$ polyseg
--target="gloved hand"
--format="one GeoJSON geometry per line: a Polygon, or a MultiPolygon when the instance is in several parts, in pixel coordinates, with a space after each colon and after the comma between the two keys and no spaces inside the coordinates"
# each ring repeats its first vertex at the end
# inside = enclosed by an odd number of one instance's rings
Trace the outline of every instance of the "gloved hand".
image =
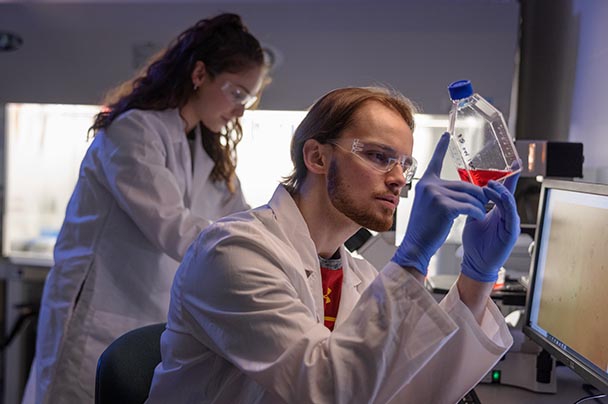
{"type": "Polygon", "coordinates": [[[483,219],[473,218],[467,218],[462,237],[463,247],[463,261],[461,267],[461,273],[475,280],[482,282],[495,282],[498,276],[498,272],[508,257],[520,233],[520,222],[513,193],[520,174],[516,174],[506,179],[504,185],[492,180],[482,189],[486,196],[496,204],[483,219]]]}
{"type": "Polygon", "coordinates": [[[416,186],[416,191],[408,226],[403,240],[391,260],[403,267],[413,267],[426,276],[430,259],[445,241],[455,218],[462,213],[483,221],[486,212],[485,205],[488,199],[480,187],[461,181],[449,181],[440,179],[442,163],[450,141],[448,133],[444,133],[438,143],[426,171],[416,186]]]}

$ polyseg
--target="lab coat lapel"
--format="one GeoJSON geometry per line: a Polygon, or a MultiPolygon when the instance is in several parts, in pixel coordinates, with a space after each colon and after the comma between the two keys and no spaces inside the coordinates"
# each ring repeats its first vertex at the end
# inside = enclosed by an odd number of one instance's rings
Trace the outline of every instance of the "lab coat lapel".
{"type": "Polygon", "coordinates": [[[199,125],[195,129],[195,135],[193,155],[194,166],[192,178],[192,183],[196,184],[196,187],[192,191],[191,200],[197,200],[201,194],[210,191],[206,188],[214,184],[210,181],[209,177],[215,165],[214,162],[204,149],[202,145],[202,134],[199,125]]]}
{"type": "Polygon", "coordinates": [[[184,195],[184,204],[189,207],[191,206],[192,178],[192,162],[190,150],[187,138],[185,134],[185,124],[179,114],[179,110],[175,109],[170,112],[172,115],[171,125],[176,129],[171,132],[171,140],[172,138],[174,157],[177,165],[181,165],[180,170],[183,170],[183,179],[185,184],[184,195]]]}
{"type": "Polygon", "coordinates": [[[314,303],[314,307],[317,321],[321,322],[324,318],[323,290],[322,285],[322,281],[320,271],[320,265],[317,258],[316,264],[319,268],[315,270],[306,271],[310,274],[307,279],[308,286],[313,298],[314,303]]]}
{"type": "Polygon", "coordinates": [[[343,272],[343,279],[340,303],[335,325],[336,327],[349,316],[353,309],[361,294],[359,288],[362,283],[361,275],[358,269],[348,251],[342,245],[340,253],[342,258],[343,272]]]}
{"type": "Polygon", "coordinates": [[[315,245],[310,236],[307,225],[292,197],[282,185],[279,185],[269,203],[272,210],[285,235],[291,244],[299,251],[299,255],[302,265],[297,268],[298,272],[297,275],[300,279],[302,285],[306,285],[308,290],[307,296],[303,296],[303,301],[313,308],[318,322],[322,322],[324,311],[320,270],[320,266],[315,245]]]}
{"type": "Polygon", "coordinates": [[[191,160],[189,147],[187,141],[181,141],[175,145],[175,150],[179,153],[178,155],[184,162],[184,177],[185,185],[184,196],[183,200],[185,206],[190,207],[191,205],[192,180],[191,165],[191,160]]]}

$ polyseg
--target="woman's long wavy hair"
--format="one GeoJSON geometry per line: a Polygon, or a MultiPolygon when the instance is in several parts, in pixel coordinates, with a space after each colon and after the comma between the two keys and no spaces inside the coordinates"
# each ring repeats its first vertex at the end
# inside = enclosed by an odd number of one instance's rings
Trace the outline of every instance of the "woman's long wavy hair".
{"type": "MultiPolygon", "coordinates": [[[[93,131],[93,136],[100,130],[108,127],[119,116],[130,109],[153,110],[162,110],[182,107],[194,93],[191,76],[197,61],[202,61],[211,79],[223,72],[238,73],[264,64],[264,54],[259,42],[247,29],[238,15],[226,13],[209,19],[203,19],[182,33],[162,52],[153,58],[149,65],[138,76],[119,86],[108,94],[104,103],[107,107],[95,117],[94,122],[89,131],[93,131]]],[[[242,137],[242,129],[238,118],[234,118],[221,133],[214,133],[201,124],[203,148],[216,164],[210,175],[213,181],[224,181],[231,192],[235,190],[236,147],[242,137]]]]}

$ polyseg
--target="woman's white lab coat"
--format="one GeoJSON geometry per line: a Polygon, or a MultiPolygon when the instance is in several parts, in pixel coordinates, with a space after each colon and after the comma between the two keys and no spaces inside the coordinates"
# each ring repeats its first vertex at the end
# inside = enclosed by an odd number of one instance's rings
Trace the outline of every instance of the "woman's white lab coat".
{"type": "Polygon", "coordinates": [[[192,154],[184,131],[185,126],[177,110],[153,111],[131,110],[122,115],[105,131],[96,136],[82,163],[76,188],[68,205],[65,219],[54,252],[55,263],[45,283],[39,319],[35,364],[28,385],[27,400],[31,400],[36,385],[36,403],[92,403],[94,399],[94,385],[96,366],[100,354],[116,338],[127,331],[147,324],[166,321],[171,285],[176,269],[188,246],[210,221],[247,207],[238,184],[236,193],[230,194],[223,182],[213,182],[208,178],[214,164],[202,147],[198,128],[192,154]]]}
{"type": "Polygon", "coordinates": [[[379,273],[366,261],[354,258],[342,247],[344,275],[339,311],[333,333],[323,325],[323,298],[318,258],[306,224],[291,196],[280,186],[268,205],[222,219],[205,230],[189,249],[176,275],[173,287],[167,329],[161,337],[162,363],[156,368],[148,404],[169,403],[405,403],[445,404],[455,403],[485,375],[511,345],[512,339],[499,310],[489,298],[481,327],[453,288],[439,305],[417,280],[398,265],[390,263],[379,273]]]}

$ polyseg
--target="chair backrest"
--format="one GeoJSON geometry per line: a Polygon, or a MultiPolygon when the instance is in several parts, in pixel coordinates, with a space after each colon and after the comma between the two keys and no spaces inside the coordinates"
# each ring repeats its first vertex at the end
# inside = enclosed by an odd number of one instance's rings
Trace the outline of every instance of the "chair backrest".
{"type": "Polygon", "coordinates": [[[124,334],[111,343],[101,355],[98,362],[96,375],[95,398],[95,404],[120,404],[124,403],[135,404],[143,403],[147,399],[155,367],[161,362],[160,345],[160,337],[167,323],[159,323],[135,329],[124,334]]]}

